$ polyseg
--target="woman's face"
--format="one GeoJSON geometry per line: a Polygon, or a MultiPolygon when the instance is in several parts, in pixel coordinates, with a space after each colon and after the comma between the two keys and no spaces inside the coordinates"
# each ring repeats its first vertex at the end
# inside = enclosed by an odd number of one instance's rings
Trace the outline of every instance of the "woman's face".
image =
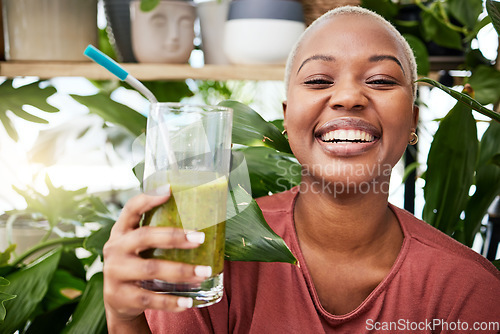
{"type": "Polygon", "coordinates": [[[363,16],[344,15],[327,20],[309,32],[299,49],[292,67],[288,92],[288,100],[284,103],[285,123],[292,151],[303,166],[317,177],[331,181],[360,183],[382,176],[389,178],[392,167],[398,162],[408,143],[411,131],[415,129],[419,110],[414,107],[409,65],[402,48],[394,37],[383,25],[372,18],[363,16]]]}

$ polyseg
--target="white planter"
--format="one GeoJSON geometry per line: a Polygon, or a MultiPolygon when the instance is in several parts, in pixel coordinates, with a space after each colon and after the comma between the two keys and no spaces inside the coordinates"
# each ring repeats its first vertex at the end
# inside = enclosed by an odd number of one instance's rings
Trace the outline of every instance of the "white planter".
{"type": "Polygon", "coordinates": [[[302,5],[298,1],[286,0],[238,0],[230,2],[228,17],[224,31],[224,51],[231,63],[238,64],[258,65],[263,64],[285,64],[289,53],[301,34],[305,29],[302,5]]]}
{"type": "Polygon", "coordinates": [[[194,46],[193,42],[194,38],[194,23],[196,16],[196,10],[194,4],[190,2],[176,1],[168,1],[162,0],[151,12],[143,12],[140,8],[140,1],[131,1],[130,6],[132,49],[135,57],[137,61],[147,63],[187,63],[194,46]]]}
{"type": "Polygon", "coordinates": [[[252,19],[238,19],[227,21],[225,26],[224,45],[224,51],[231,63],[238,64],[258,65],[265,64],[285,64],[289,53],[300,35],[305,29],[305,24],[302,22],[287,20],[273,19],[252,19]]]}
{"type": "Polygon", "coordinates": [[[202,48],[204,56],[204,64],[228,64],[229,61],[223,51],[224,33],[224,26],[227,18],[230,0],[224,0],[219,2],[212,0],[197,3],[197,12],[200,22],[200,27],[202,42],[202,48]]]}
{"type": "Polygon", "coordinates": [[[90,61],[82,54],[87,44],[97,44],[97,0],[3,0],[3,8],[5,48],[5,55],[7,60],[21,60],[90,61]]]}

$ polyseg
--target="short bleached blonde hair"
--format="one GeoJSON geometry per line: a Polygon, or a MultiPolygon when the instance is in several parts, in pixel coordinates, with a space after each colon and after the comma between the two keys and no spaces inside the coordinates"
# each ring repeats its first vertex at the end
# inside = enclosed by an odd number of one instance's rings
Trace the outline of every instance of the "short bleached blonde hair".
{"type": "Polygon", "coordinates": [[[342,6],[331,10],[322,15],[307,27],[293,47],[288,57],[285,69],[285,76],[284,81],[285,85],[286,95],[288,97],[289,82],[293,63],[294,63],[297,53],[305,38],[314,27],[323,22],[336,16],[349,15],[353,15],[369,17],[373,18],[379,22],[389,30],[393,35],[397,42],[401,44],[405,56],[408,62],[410,69],[410,77],[412,84],[412,92],[414,100],[416,99],[417,83],[416,85],[417,75],[417,66],[414,54],[410,46],[406,40],[396,28],[388,21],[380,15],[372,11],[362,7],[354,6],[342,6]]]}

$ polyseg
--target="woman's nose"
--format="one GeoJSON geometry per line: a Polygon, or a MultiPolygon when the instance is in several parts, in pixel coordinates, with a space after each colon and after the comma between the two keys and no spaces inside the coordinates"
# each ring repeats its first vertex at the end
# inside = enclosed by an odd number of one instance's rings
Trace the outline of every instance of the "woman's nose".
{"type": "Polygon", "coordinates": [[[358,84],[352,80],[346,80],[344,81],[337,81],[332,88],[332,92],[330,98],[329,104],[332,109],[349,111],[356,110],[361,110],[365,108],[368,101],[366,97],[363,93],[362,87],[358,84]]]}

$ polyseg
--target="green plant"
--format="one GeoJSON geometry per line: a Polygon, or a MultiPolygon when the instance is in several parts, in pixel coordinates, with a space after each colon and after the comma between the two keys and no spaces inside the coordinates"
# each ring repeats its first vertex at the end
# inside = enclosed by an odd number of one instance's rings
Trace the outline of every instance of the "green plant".
{"type": "MultiPolygon", "coordinates": [[[[102,333],[106,332],[104,309],[102,301],[102,273],[97,272],[88,280],[87,275],[88,266],[102,255],[102,247],[109,237],[110,230],[117,216],[97,198],[87,195],[84,189],[69,191],[56,187],[47,179],[48,194],[44,195],[31,189],[18,191],[27,200],[28,208],[24,212],[14,211],[9,214],[31,213],[44,216],[53,227],[64,222],[83,224],[99,222],[100,228],[87,237],[63,238],[42,241],[21,255],[10,261],[14,248],[10,247],[0,255],[0,333],[11,333],[19,329],[21,334],[34,331],[49,332],[83,332],[102,333]],[[57,247],[28,264],[22,263],[27,257],[43,249],[47,249],[57,247]],[[76,256],[76,249],[84,247],[91,255],[83,259],[76,256]]],[[[282,240],[267,225],[256,203],[246,189],[235,185],[231,190],[233,217],[227,221],[226,259],[236,261],[276,261],[296,263],[296,260],[282,240]],[[246,241],[242,245],[242,237],[246,241]]],[[[268,147],[270,151],[262,151],[249,155],[247,150],[240,149],[236,151],[234,161],[242,161],[243,154],[251,166],[253,160],[272,159],[282,155],[288,159],[290,155],[276,150],[290,152],[287,141],[275,126],[263,120],[256,112],[244,105],[233,101],[228,101],[221,104],[233,107],[235,114],[233,141],[240,144],[268,147]],[[241,135],[242,130],[252,135],[250,139],[241,135]]],[[[120,123],[134,131],[136,125],[123,119],[120,123]]],[[[123,118],[136,117],[124,113],[123,118]]],[[[109,110],[109,116],[113,117],[113,110],[109,110]]],[[[108,113],[103,113],[104,118],[108,113]]]]}
{"type": "MultiPolygon", "coordinates": [[[[440,123],[431,146],[427,161],[427,170],[425,176],[426,185],[424,189],[425,205],[423,213],[424,220],[470,247],[481,225],[481,222],[493,200],[500,194],[500,167],[498,160],[500,153],[500,114],[483,106],[484,102],[493,103],[497,107],[500,100],[500,93],[498,89],[481,102],[470,97],[474,95],[472,83],[476,80],[470,77],[471,85],[466,87],[463,93],[457,92],[429,79],[420,80],[443,90],[458,100],[455,106],[440,123]],[[492,119],[488,128],[479,142],[476,126],[476,121],[471,113],[472,109],[492,119]],[[473,195],[469,194],[471,185],[476,186],[473,195]]],[[[500,3],[489,0],[486,3],[488,13],[495,28],[500,36],[500,3]]],[[[486,77],[499,84],[498,72],[491,72],[491,76],[486,77]]],[[[485,88],[479,85],[479,89],[485,88]]]]}
{"type": "MultiPolygon", "coordinates": [[[[146,11],[146,12],[152,10],[159,4],[160,0],[141,0],[141,4],[140,6],[141,10],[146,11]]],[[[223,0],[215,0],[220,3],[223,0]]],[[[181,1],[190,1],[188,0],[178,0],[181,1]]]]}
{"type": "Polygon", "coordinates": [[[44,88],[40,88],[40,82],[35,82],[16,88],[13,85],[13,80],[6,80],[0,84],[0,121],[8,134],[12,139],[16,141],[19,139],[19,135],[12,122],[12,116],[8,115],[9,110],[14,115],[27,121],[37,123],[46,124],[49,122],[26,111],[25,110],[25,106],[33,106],[44,112],[49,113],[57,112],[60,110],[47,103],[47,98],[57,92],[53,86],[48,86],[44,88]]]}

